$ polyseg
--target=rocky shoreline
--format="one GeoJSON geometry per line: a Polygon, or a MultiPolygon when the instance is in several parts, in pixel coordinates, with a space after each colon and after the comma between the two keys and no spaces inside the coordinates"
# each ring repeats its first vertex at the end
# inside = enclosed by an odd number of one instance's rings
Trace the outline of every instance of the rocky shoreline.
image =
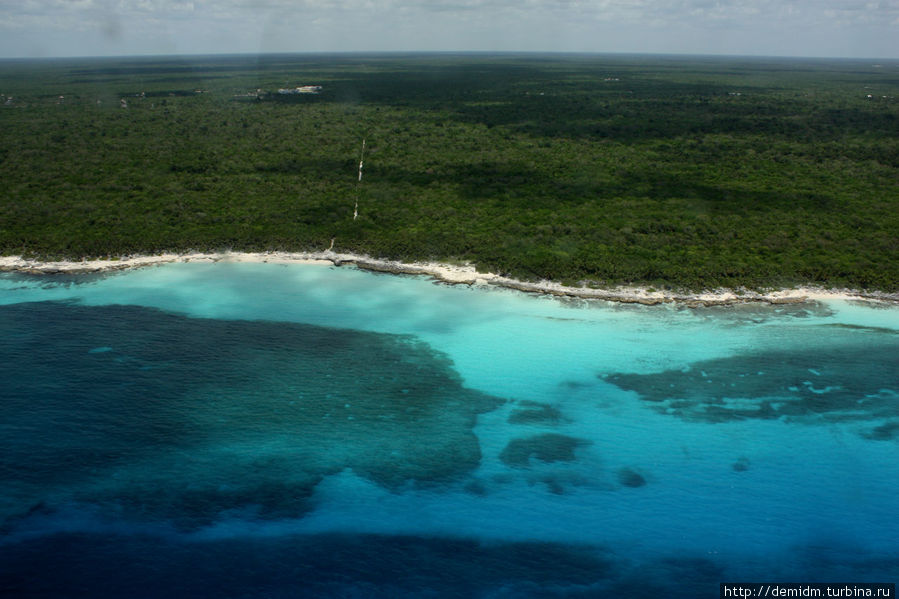
{"type": "Polygon", "coordinates": [[[15,272],[44,275],[98,273],[177,262],[230,262],[330,264],[336,266],[351,266],[370,271],[394,274],[428,276],[447,284],[490,285],[531,293],[567,298],[587,299],[647,305],[674,303],[694,308],[699,307],[742,304],[746,303],[795,304],[831,299],[847,299],[899,303],[899,293],[871,292],[846,289],[837,290],[801,287],[763,293],[747,290],[721,289],[699,292],[677,292],[640,287],[618,287],[610,289],[567,286],[550,281],[530,282],[514,279],[491,273],[481,273],[469,265],[453,265],[442,263],[407,263],[377,259],[362,255],[325,251],[321,252],[292,253],[282,252],[248,253],[239,252],[170,254],[76,261],[35,261],[16,256],[0,256],[0,272],[15,272]]]}

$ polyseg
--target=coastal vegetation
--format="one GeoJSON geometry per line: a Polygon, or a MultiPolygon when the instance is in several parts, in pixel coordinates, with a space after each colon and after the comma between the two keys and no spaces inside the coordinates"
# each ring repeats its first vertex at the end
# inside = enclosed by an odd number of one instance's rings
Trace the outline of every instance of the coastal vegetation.
{"type": "Polygon", "coordinates": [[[527,279],[547,279],[598,286],[628,283],[696,289],[723,286],[761,288],[803,283],[896,291],[899,287],[899,62],[604,55],[355,55],[343,54],[0,61],[0,254],[74,259],[167,251],[268,250],[325,250],[334,239],[334,249],[393,259],[470,261],[480,269],[527,279]],[[277,89],[321,85],[317,93],[278,94],[277,89]],[[362,138],[366,144],[363,182],[356,179],[362,138]]]}

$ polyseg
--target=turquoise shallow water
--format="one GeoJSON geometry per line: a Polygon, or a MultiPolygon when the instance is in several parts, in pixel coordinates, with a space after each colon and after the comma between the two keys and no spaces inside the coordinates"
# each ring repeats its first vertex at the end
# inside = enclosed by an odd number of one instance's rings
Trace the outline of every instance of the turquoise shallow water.
{"type": "Polygon", "coordinates": [[[555,596],[715,596],[722,581],[895,581],[899,576],[899,309],[871,303],[833,302],[795,306],[744,306],[694,309],[564,301],[503,290],[445,286],[419,277],[398,277],[319,265],[175,264],[101,276],[64,277],[0,276],[0,589],[16,596],[240,597],[555,596]]]}

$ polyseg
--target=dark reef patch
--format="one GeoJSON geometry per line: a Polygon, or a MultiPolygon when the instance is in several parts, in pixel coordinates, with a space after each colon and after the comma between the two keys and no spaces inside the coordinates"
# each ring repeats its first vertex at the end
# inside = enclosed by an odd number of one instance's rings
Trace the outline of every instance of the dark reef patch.
{"type": "Polygon", "coordinates": [[[524,400],[517,404],[522,408],[512,411],[508,418],[508,422],[512,424],[557,424],[561,419],[561,412],[556,408],[550,405],[538,402],[524,400]]]}
{"type": "Polygon", "coordinates": [[[528,467],[532,458],[548,463],[562,461],[570,462],[575,460],[575,449],[590,444],[590,441],[553,433],[548,433],[529,437],[513,439],[508,443],[499,456],[502,462],[509,466],[523,468],[528,467]]]}
{"type": "Polygon", "coordinates": [[[348,469],[385,487],[438,484],[458,479],[477,467],[482,456],[473,428],[477,414],[495,408],[502,400],[464,388],[449,359],[413,337],[369,333],[278,322],[252,322],[189,318],[153,309],[128,306],[87,307],[71,303],[43,302],[0,307],[0,386],[3,390],[3,414],[0,420],[0,464],[5,490],[0,496],[0,520],[22,514],[32,505],[57,501],[97,505],[129,518],[170,520],[188,528],[207,524],[227,510],[249,510],[261,518],[297,517],[309,509],[309,497],[322,477],[348,469]]]}
{"type": "Polygon", "coordinates": [[[868,439],[881,441],[899,439],[899,421],[891,421],[862,433],[863,437],[868,439]]]}
{"type": "Polygon", "coordinates": [[[896,374],[899,370],[899,336],[858,331],[866,342],[823,349],[809,347],[801,350],[752,353],[695,362],[687,370],[676,369],[650,374],[618,373],[601,376],[605,381],[626,390],[637,392],[642,400],[650,403],[660,412],[692,420],[722,422],[744,419],[800,419],[836,421],[894,418],[899,416],[899,404],[896,400],[896,374]]]}
{"type": "Polygon", "coordinates": [[[740,456],[732,465],[732,470],[736,472],[743,472],[748,471],[750,466],[750,462],[748,458],[740,456]]]}
{"type": "Polygon", "coordinates": [[[617,477],[620,484],[627,487],[636,488],[642,487],[646,485],[646,480],[641,474],[630,468],[620,468],[617,473],[617,477]]]}

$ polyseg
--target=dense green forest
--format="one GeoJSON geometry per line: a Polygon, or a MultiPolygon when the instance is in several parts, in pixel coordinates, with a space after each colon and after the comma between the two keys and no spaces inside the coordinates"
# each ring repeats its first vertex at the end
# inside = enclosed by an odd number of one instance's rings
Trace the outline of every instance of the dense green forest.
{"type": "Polygon", "coordinates": [[[522,277],[601,286],[629,282],[671,287],[778,286],[806,283],[899,291],[899,62],[604,55],[421,55],[289,55],[0,61],[0,254],[69,258],[194,250],[324,250],[334,237],[336,250],[404,260],[433,259],[471,261],[480,269],[522,277]],[[320,94],[280,95],[278,88],[320,84],[320,94]],[[359,186],[357,171],[363,137],[366,141],[364,177],[359,186]]]}

